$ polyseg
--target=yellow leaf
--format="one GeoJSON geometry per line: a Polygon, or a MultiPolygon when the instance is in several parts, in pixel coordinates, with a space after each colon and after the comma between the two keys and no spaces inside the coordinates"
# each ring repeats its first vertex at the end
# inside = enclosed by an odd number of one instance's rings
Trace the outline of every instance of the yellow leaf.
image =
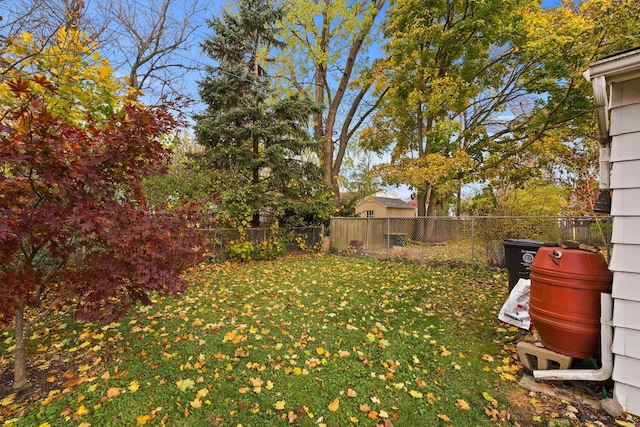
{"type": "Polygon", "coordinates": [[[91,423],[85,421],[85,422],[80,423],[78,426],[79,427],[91,427],[91,423]]]}
{"type": "Polygon", "coordinates": [[[202,406],[202,401],[197,397],[192,401],[190,402],[190,406],[195,409],[201,408],[202,406]]]}
{"type": "Polygon", "coordinates": [[[34,41],[34,37],[33,35],[29,33],[24,32],[21,34],[23,41],[27,44],[32,44],[34,41]]]}
{"type": "Polygon", "coordinates": [[[39,425],[39,427],[51,427],[51,425],[47,422],[44,423],[39,425]]]}
{"type": "Polygon", "coordinates": [[[259,378],[253,378],[253,377],[249,379],[249,381],[252,387],[262,387],[264,384],[263,380],[262,380],[259,378]]]}
{"type": "Polygon", "coordinates": [[[316,351],[318,355],[322,355],[325,354],[326,350],[323,348],[322,347],[318,347],[317,349],[316,347],[316,351]]]}
{"type": "Polygon", "coordinates": [[[417,398],[422,398],[423,396],[424,395],[420,392],[415,390],[413,390],[409,391],[409,393],[412,397],[417,398]]]}
{"type": "Polygon", "coordinates": [[[283,410],[285,408],[286,402],[287,401],[282,400],[275,402],[275,409],[279,410],[283,410]]]}
{"type": "Polygon", "coordinates": [[[486,400],[493,403],[496,400],[493,397],[488,394],[486,391],[482,393],[482,395],[484,398],[486,400]]]}
{"type": "Polygon", "coordinates": [[[635,424],[633,423],[621,420],[615,420],[615,423],[622,426],[627,427],[635,427],[635,424]]]}
{"type": "Polygon", "coordinates": [[[439,418],[446,422],[450,422],[450,420],[448,416],[444,414],[437,414],[438,418],[439,418]]]}
{"type": "Polygon", "coordinates": [[[177,387],[182,391],[184,392],[188,389],[192,389],[195,384],[194,380],[188,379],[181,379],[176,382],[177,387]]]}
{"type": "Polygon", "coordinates": [[[354,390],[350,388],[349,388],[347,392],[347,396],[350,397],[355,397],[357,396],[357,392],[354,390]]]}
{"type": "Polygon", "coordinates": [[[121,389],[117,387],[110,387],[107,391],[107,396],[108,398],[112,398],[117,396],[121,393],[121,389]]]}
{"type": "Polygon", "coordinates": [[[340,402],[339,398],[335,398],[328,406],[328,409],[332,412],[336,412],[339,408],[340,402]]]}
{"type": "Polygon", "coordinates": [[[504,373],[502,373],[501,376],[502,379],[510,381],[516,381],[516,377],[510,374],[504,373]]]}
{"type": "Polygon", "coordinates": [[[457,399],[455,405],[457,407],[462,410],[469,410],[470,408],[469,404],[464,400],[462,399],[457,399]]]}
{"type": "Polygon", "coordinates": [[[272,381],[268,380],[265,387],[268,390],[272,390],[274,386],[274,383],[272,381]]]}
{"type": "Polygon", "coordinates": [[[198,391],[196,395],[197,395],[198,398],[206,397],[209,392],[207,388],[203,388],[198,391]]]}
{"type": "Polygon", "coordinates": [[[76,416],[82,416],[88,414],[89,412],[87,408],[83,403],[77,410],[75,413],[76,416]]]}
{"type": "Polygon", "coordinates": [[[144,425],[152,418],[151,415],[141,415],[136,418],[137,425],[144,425]]]}
{"type": "Polygon", "coordinates": [[[128,388],[131,393],[134,393],[139,389],[140,385],[138,381],[135,380],[131,382],[128,388]]]}
{"type": "Polygon", "coordinates": [[[349,417],[350,422],[354,424],[358,424],[359,423],[359,419],[356,417],[353,416],[349,417]]]}
{"type": "Polygon", "coordinates": [[[493,362],[494,360],[494,359],[491,355],[487,354],[484,354],[482,358],[482,360],[489,362],[493,362]]]}
{"type": "Polygon", "coordinates": [[[7,406],[13,403],[16,395],[17,394],[13,393],[0,400],[0,406],[7,406]]]}

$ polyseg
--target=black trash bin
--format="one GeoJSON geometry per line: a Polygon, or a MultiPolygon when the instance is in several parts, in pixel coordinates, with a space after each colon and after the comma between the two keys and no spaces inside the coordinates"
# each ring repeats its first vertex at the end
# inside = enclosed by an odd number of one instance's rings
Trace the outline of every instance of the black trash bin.
{"type": "Polygon", "coordinates": [[[543,242],[539,241],[523,239],[508,239],[503,241],[505,252],[505,263],[508,271],[509,293],[515,286],[520,278],[529,279],[530,269],[531,264],[539,248],[543,246],[543,242]]]}

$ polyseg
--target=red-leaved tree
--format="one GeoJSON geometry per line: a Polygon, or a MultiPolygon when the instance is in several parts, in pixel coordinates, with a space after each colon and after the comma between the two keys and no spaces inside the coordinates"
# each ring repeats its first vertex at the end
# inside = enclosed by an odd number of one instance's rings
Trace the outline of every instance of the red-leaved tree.
{"type": "Polygon", "coordinates": [[[162,138],[176,126],[176,121],[162,108],[150,108],[127,102],[95,119],[89,115],[82,121],[74,121],[52,113],[51,93],[58,96],[59,87],[41,75],[23,75],[11,79],[3,96],[16,100],[10,109],[5,108],[0,126],[0,284],[0,325],[15,322],[15,351],[14,388],[22,388],[28,382],[25,337],[29,335],[29,321],[54,309],[71,308],[79,318],[109,321],[122,317],[133,304],[149,302],[148,293],[173,294],[184,290],[187,284],[178,274],[199,259],[199,252],[195,234],[187,225],[189,219],[176,213],[150,212],[141,188],[142,177],[165,168],[169,154],[162,144],[162,138]]]}

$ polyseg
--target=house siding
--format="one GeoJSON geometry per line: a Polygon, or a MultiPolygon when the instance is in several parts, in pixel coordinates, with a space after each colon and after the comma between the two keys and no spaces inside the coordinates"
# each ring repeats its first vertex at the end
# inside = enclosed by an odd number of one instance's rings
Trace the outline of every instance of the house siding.
{"type": "Polygon", "coordinates": [[[357,207],[356,211],[356,215],[366,218],[367,216],[366,211],[373,211],[374,213],[373,217],[376,218],[386,217],[386,208],[379,203],[371,199],[367,199],[359,205],[357,207]]]}
{"type": "Polygon", "coordinates": [[[639,78],[634,79],[612,84],[611,89],[610,114],[611,123],[609,131],[611,138],[611,175],[613,230],[612,238],[613,248],[610,269],[615,273],[612,294],[614,300],[614,311],[613,316],[614,336],[612,350],[615,356],[612,378],[615,382],[613,395],[629,413],[640,414],[640,171],[640,82],[639,78]]]}
{"type": "MultiPolygon", "coordinates": [[[[415,209],[407,204],[407,208],[388,207],[371,197],[369,197],[356,206],[356,216],[367,218],[367,211],[373,211],[373,218],[385,218],[408,217],[415,217],[415,209]]],[[[405,203],[398,199],[397,203],[405,203]]]]}

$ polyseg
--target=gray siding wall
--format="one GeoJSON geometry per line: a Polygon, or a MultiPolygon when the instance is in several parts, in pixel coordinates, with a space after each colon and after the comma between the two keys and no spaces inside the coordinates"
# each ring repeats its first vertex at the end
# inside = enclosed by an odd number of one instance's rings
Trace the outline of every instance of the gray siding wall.
{"type": "Polygon", "coordinates": [[[613,343],[614,361],[613,378],[615,382],[614,395],[627,411],[640,415],[640,78],[619,83],[614,83],[611,88],[610,116],[611,120],[610,133],[612,140],[611,155],[612,169],[611,176],[613,229],[612,241],[613,247],[610,269],[614,272],[613,288],[614,308],[614,338],[613,343]]]}

